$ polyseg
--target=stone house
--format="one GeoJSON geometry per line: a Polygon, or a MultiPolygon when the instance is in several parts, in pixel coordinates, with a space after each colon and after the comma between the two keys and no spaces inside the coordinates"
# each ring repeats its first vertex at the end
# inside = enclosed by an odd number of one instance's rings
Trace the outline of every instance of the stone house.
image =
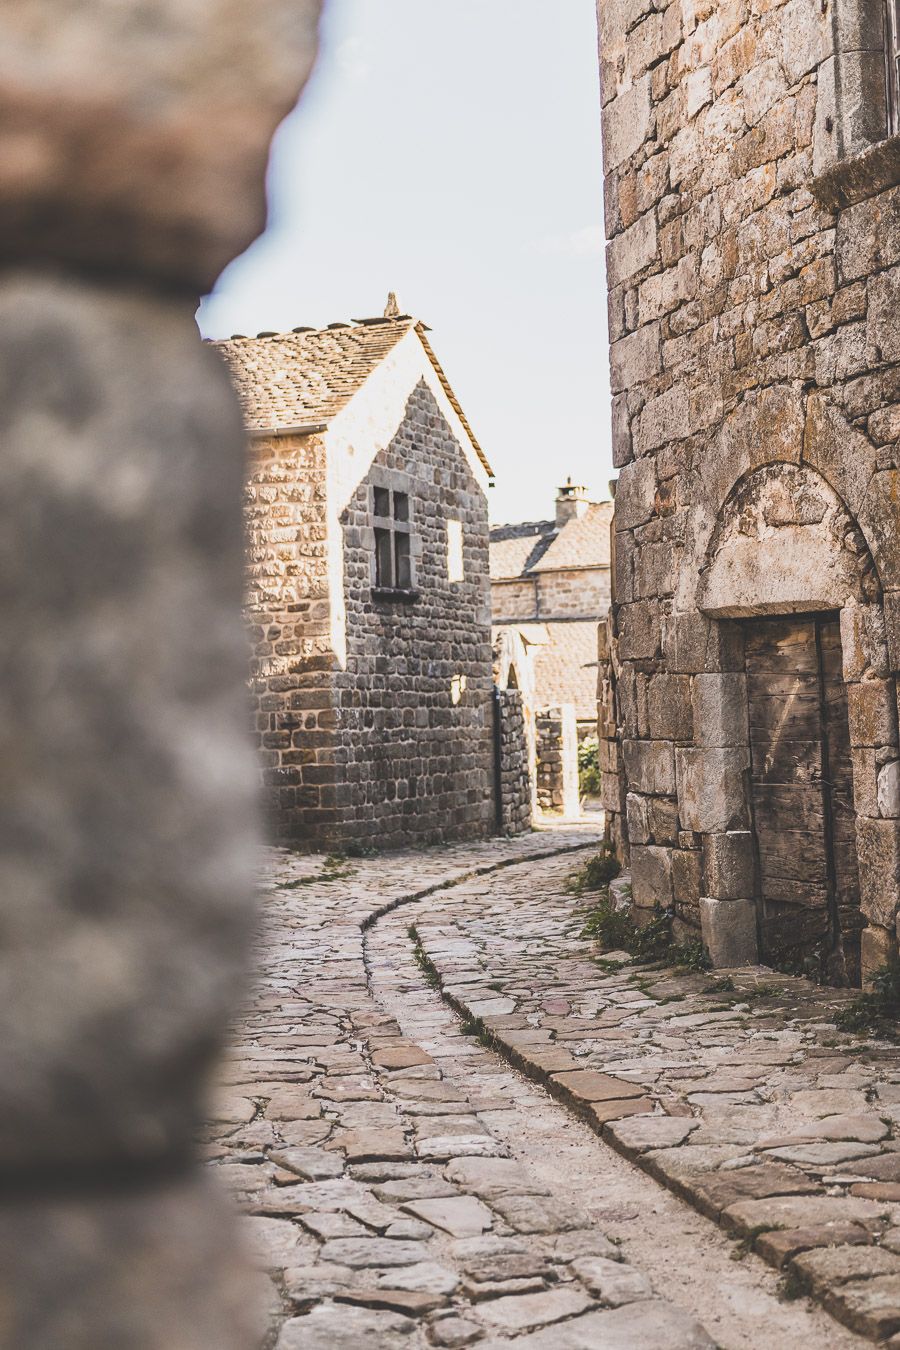
{"type": "Polygon", "coordinates": [[[262,760],[270,830],[280,842],[318,847],[355,845],[386,847],[486,836],[500,817],[495,795],[502,768],[495,743],[490,638],[487,491],[492,472],[427,338],[428,328],[390,306],[387,317],[217,342],[238,391],[250,437],[246,511],[248,542],[247,616],[253,647],[251,687],[256,740],[262,760]]]}
{"type": "Polygon", "coordinates": [[[635,905],[672,904],[685,924],[700,930],[717,964],[765,959],[787,965],[813,962],[832,981],[856,983],[895,953],[900,867],[900,761],[896,679],[900,661],[900,186],[898,5],[877,0],[600,0],[599,13],[616,494],[613,593],[603,715],[606,802],[612,835],[630,858],[635,905]]]}
{"type": "Polygon", "coordinates": [[[492,527],[490,537],[491,603],[495,650],[495,678],[502,689],[512,683],[523,691],[535,808],[562,811],[570,815],[578,813],[577,742],[597,732],[597,688],[598,622],[606,616],[610,601],[610,536],[613,502],[591,502],[585,488],[568,481],[558,489],[553,519],[492,527]]]}

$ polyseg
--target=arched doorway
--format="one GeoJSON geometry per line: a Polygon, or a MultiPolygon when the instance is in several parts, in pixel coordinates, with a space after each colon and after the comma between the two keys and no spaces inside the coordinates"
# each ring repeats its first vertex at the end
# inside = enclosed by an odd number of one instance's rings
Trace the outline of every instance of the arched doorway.
{"type": "Polygon", "coordinates": [[[878,640],[881,593],[873,561],[860,530],[833,489],[809,466],[779,463],[758,470],[737,483],[719,515],[700,577],[698,605],[707,616],[732,625],[737,664],[732,722],[739,721],[746,734],[746,803],[762,959],[783,968],[805,969],[835,983],[860,983],[860,934],[865,927],[858,861],[873,823],[862,814],[854,787],[855,758],[892,753],[888,745],[861,744],[873,740],[896,743],[895,721],[874,731],[859,714],[888,659],[878,640]],[[865,667],[860,668],[859,635],[861,625],[874,635],[865,667]]]}

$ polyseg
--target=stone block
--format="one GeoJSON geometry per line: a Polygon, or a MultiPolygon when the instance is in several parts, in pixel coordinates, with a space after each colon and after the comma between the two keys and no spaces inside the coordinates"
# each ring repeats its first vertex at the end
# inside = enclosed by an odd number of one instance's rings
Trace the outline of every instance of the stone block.
{"type": "Polygon", "coordinates": [[[660,323],[650,323],[610,344],[610,375],[612,392],[616,394],[632,388],[656,375],[662,367],[660,323]]]}
{"type": "Polygon", "coordinates": [[[677,748],[675,754],[679,814],[684,827],[700,833],[725,833],[746,828],[749,824],[745,785],[745,777],[749,764],[749,750],[735,748],[677,748]]]}
{"type": "Polygon", "coordinates": [[[648,818],[650,833],[654,843],[659,844],[674,845],[677,841],[679,830],[679,821],[677,804],[673,798],[654,797],[649,799],[648,810],[648,818]]]}
{"type": "Polygon", "coordinates": [[[607,103],[603,115],[603,155],[605,172],[609,174],[639,149],[643,144],[649,133],[652,112],[650,94],[650,75],[644,75],[629,88],[607,103]]]}
{"type": "Polygon", "coordinates": [[[738,671],[743,670],[743,639],[739,625],[728,621],[715,621],[695,611],[666,616],[662,629],[663,653],[667,671],[671,673],[684,673],[738,671]]]}
{"type": "Polygon", "coordinates": [[[651,660],[659,656],[661,635],[659,604],[654,601],[644,600],[622,605],[619,611],[619,656],[622,661],[641,660],[651,660]]]}
{"type": "Polygon", "coordinates": [[[671,850],[664,847],[631,845],[631,880],[633,904],[638,908],[652,908],[657,905],[667,909],[673,902],[672,881],[671,850]]]}
{"type": "Polygon", "coordinates": [[[729,900],[749,899],[755,895],[755,864],[752,832],[745,830],[717,834],[704,835],[702,845],[704,888],[705,894],[714,899],[729,900]]]}
{"type": "Polygon", "coordinates": [[[879,272],[900,262],[900,186],[890,191],[857,203],[839,215],[836,229],[835,248],[839,277],[842,284],[858,280],[867,280],[872,273],[879,272]]]}
{"type": "Polygon", "coordinates": [[[879,816],[885,819],[897,819],[900,815],[900,759],[895,759],[883,765],[878,771],[877,784],[877,803],[879,816]]]}
{"type": "Polygon", "coordinates": [[[842,160],[850,159],[885,138],[887,126],[886,86],[884,71],[884,48],[878,51],[844,51],[823,61],[818,73],[818,95],[813,136],[813,173],[819,176],[842,160]]]}
{"type": "Polygon", "coordinates": [[[658,250],[658,238],[655,212],[649,210],[632,225],[610,241],[607,250],[607,282],[611,289],[630,281],[656,261],[658,250]]]}
{"type": "Polygon", "coordinates": [[[618,477],[615,494],[615,522],[617,534],[634,529],[650,520],[655,511],[657,484],[656,466],[651,460],[644,459],[623,466],[618,477]]]}
{"type": "Polygon", "coordinates": [[[891,467],[881,469],[872,476],[858,513],[859,525],[864,534],[880,576],[893,579],[900,575],[900,532],[897,528],[898,504],[900,500],[900,470],[891,467]]]}
{"type": "MultiPolygon", "coordinates": [[[[677,545],[668,540],[643,542],[635,551],[633,576],[634,598],[664,597],[673,594],[678,581],[680,550],[677,545]]],[[[656,496],[655,509],[663,514],[662,499],[669,485],[665,485],[656,496]]]]}
{"type": "Polygon", "coordinates": [[[778,39],[780,56],[791,84],[796,83],[830,56],[833,50],[832,21],[831,13],[826,14],[819,5],[810,4],[808,0],[789,0],[781,12],[778,39]]]}
{"type": "Polygon", "coordinates": [[[884,594],[884,614],[886,638],[888,649],[890,671],[895,674],[900,672],[900,591],[889,591],[884,594]]]}
{"type": "Polygon", "coordinates": [[[669,742],[659,741],[627,740],[623,744],[623,753],[628,786],[636,792],[649,794],[664,795],[674,795],[676,782],[673,745],[669,742]]]}
{"type": "Polygon", "coordinates": [[[294,105],[314,58],[319,0],[269,0],[261,6],[236,7],[227,0],[203,0],[186,6],[178,0],[154,0],[146,7],[129,4],[58,4],[53,0],[21,0],[3,10],[0,45],[5,57],[0,101],[4,110],[0,132],[0,159],[6,167],[0,192],[0,217],[5,259],[43,257],[116,273],[147,274],[197,294],[208,290],[223,268],[261,232],[265,222],[265,177],[272,133],[294,105]]]}
{"type": "Polygon", "coordinates": [[[875,748],[851,748],[851,757],[853,776],[853,805],[856,814],[876,818],[880,815],[878,800],[878,767],[875,748]]]}
{"type": "Polygon", "coordinates": [[[860,903],[862,911],[871,923],[887,928],[894,926],[900,895],[900,822],[857,817],[856,832],[860,887],[860,903]]]}
{"type": "Polygon", "coordinates": [[[701,932],[702,938],[715,968],[730,968],[758,964],[757,920],[755,903],[750,899],[734,900],[722,900],[702,896],[700,900],[701,932]]]}
{"type": "Polygon", "coordinates": [[[860,933],[860,957],[863,989],[871,988],[872,976],[897,956],[897,934],[895,929],[871,925],[860,933]]]}
{"type": "Polygon", "coordinates": [[[617,774],[602,772],[601,777],[601,801],[604,812],[615,813],[621,810],[621,783],[617,774]]]}
{"type": "Polygon", "coordinates": [[[847,685],[848,713],[851,745],[856,747],[897,745],[897,710],[895,689],[893,681],[876,679],[847,685]]]}
{"type": "Polygon", "coordinates": [[[675,849],[672,853],[672,885],[674,902],[678,908],[693,908],[698,904],[702,889],[701,856],[699,850],[675,849]]]}
{"type": "Polygon", "coordinates": [[[611,422],[613,466],[620,469],[633,458],[631,423],[627,395],[619,394],[612,401],[612,409],[611,422]]]}
{"type": "Polygon", "coordinates": [[[629,841],[634,845],[648,844],[651,840],[649,822],[648,799],[635,793],[628,793],[626,797],[626,815],[629,841]]]}
{"type": "Polygon", "coordinates": [[[691,681],[688,675],[672,675],[663,673],[649,678],[648,707],[650,734],[655,738],[674,740],[690,740],[693,736],[693,720],[691,700],[691,681]]]}
{"type": "Polygon", "coordinates": [[[661,446],[686,437],[690,434],[689,404],[686,386],[679,383],[663,394],[648,401],[638,419],[634,440],[635,451],[639,455],[644,455],[661,446]]]}
{"type": "Polygon", "coordinates": [[[746,675],[734,673],[697,673],[692,682],[693,725],[696,744],[703,747],[747,746],[749,737],[746,675]]]}
{"type": "Polygon", "coordinates": [[[873,677],[884,678],[889,675],[889,663],[885,611],[882,605],[847,605],[840,611],[840,629],[843,663],[843,673],[845,681],[854,682],[873,677]]]}
{"type": "Polygon", "coordinates": [[[900,267],[895,267],[872,278],[868,285],[868,308],[867,341],[875,361],[895,362],[900,360],[900,318],[897,313],[900,300],[900,267]]]}

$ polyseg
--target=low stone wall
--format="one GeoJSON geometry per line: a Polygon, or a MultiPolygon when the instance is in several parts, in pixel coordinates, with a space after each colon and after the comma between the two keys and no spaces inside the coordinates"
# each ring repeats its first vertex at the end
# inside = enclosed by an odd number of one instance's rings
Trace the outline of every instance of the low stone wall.
{"type": "Polygon", "coordinates": [[[575,816],[579,811],[578,769],[577,764],[577,728],[574,708],[570,705],[563,705],[538,713],[536,719],[537,757],[537,798],[539,811],[575,816]]]}
{"type": "Polygon", "coordinates": [[[526,833],[532,828],[532,795],[524,704],[521,691],[517,689],[496,690],[497,708],[500,732],[500,822],[502,834],[510,836],[526,833]]]}

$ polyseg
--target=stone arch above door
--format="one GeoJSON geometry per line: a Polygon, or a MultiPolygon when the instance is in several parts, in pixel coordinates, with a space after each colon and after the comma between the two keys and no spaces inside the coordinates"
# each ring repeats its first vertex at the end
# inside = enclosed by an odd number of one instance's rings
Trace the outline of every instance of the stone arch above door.
{"type": "Polygon", "coordinates": [[[794,465],[812,470],[832,490],[862,536],[874,564],[879,583],[885,591],[895,590],[900,570],[900,470],[879,468],[877,448],[861,428],[848,419],[845,410],[820,391],[806,391],[799,382],[748,392],[723,421],[712,441],[695,455],[687,489],[691,505],[685,541],[685,560],[676,587],[675,608],[686,613],[698,607],[697,587],[708,558],[711,541],[727,504],[746,480],[766,467],[794,465]]]}
{"type": "Polygon", "coordinates": [[[748,473],[735,486],[719,512],[698,577],[697,606],[710,617],[729,618],[839,610],[854,604],[871,604],[880,600],[880,585],[873,560],[862,531],[837,493],[816,470],[805,464],[774,462],[748,473]]]}

